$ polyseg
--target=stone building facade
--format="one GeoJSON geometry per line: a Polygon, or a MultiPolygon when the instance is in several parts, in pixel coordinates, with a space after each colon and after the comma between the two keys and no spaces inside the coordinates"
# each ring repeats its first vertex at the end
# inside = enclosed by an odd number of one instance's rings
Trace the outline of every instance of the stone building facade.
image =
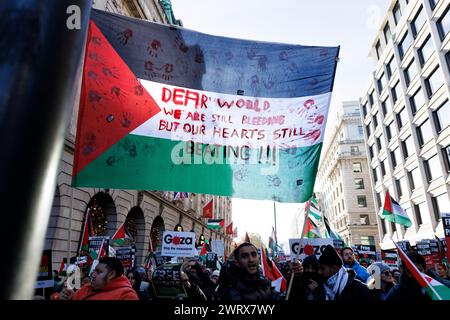
{"type": "Polygon", "coordinates": [[[332,128],[332,132],[329,139],[324,144],[324,148],[319,166],[315,189],[317,199],[322,210],[328,218],[332,226],[348,245],[362,244],[367,245],[376,245],[378,249],[379,242],[377,228],[376,214],[373,198],[370,174],[363,134],[363,127],[360,116],[359,102],[343,102],[342,107],[337,116],[336,126],[332,128]]]}

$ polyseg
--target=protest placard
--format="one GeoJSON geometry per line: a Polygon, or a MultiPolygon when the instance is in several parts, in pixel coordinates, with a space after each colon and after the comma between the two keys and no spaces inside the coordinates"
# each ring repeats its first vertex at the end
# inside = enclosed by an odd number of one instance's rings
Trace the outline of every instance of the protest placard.
{"type": "Polygon", "coordinates": [[[193,257],[196,255],[195,240],[195,233],[191,232],[164,231],[163,238],[161,254],[162,256],[179,257],[193,257]]]}
{"type": "Polygon", "coordinates": [[[223,240],[212,240],[211,243],[211,248],[212,252],[216,253],[218,257],[222,256],[223,258],[224,254],[224,244],[223,240]]]}
{"type": "MultiPolygon", "coordinates": [[[[302,261],[307,255],[314,255],[318,258],[320,257],[327,244],[328,245],[333,245],[333,240],[330,238],[302,238],[302,245],[299,257],[302,261]]],[[[289,243],[290,253],[291,257],[297,255],[300,239],[289,239],[289,243]]]]}
{"type": "Polygon", "coordinates": [[[166,263],[154,269],[152,276],[152,286],[158,298],[163,298],[178,299],[187,297],[186,291],[181,281],[181,263],[166,263]]]}

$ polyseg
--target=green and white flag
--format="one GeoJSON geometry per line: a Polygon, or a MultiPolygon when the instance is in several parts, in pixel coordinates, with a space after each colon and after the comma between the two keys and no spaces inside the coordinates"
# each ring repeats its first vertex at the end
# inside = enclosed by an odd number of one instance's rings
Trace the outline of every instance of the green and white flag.
{"type": "MultiPolygon", "coordinates": [[[[224,219],[208,219],[207,224],[207,228],[212,229],[219,229],[223,227],[224,227],[224,219]]],[[[206,243],[206,240],[205,241],[206,243]]]]}
{"type": "Polygon", "coordinates": [[[389,221],[402,225],[406,227],[411,227],[412,223],[407,214],[405,210],[390,196],[389,191],[386,191],[385,201],[384,203],[383,210],[380,217],[389,221]]]}

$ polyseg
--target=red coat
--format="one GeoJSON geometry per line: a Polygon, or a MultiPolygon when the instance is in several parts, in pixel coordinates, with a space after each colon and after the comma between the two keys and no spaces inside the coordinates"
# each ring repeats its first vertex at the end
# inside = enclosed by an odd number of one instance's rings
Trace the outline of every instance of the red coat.
{"type": "Polygon", "coordinates": [[[72,300],[139,300],[138,296],[132,287],[129,281],[126,277],[122,275],[110,281],[105,287],[98,291],[94,291],[92,285],[88,284],[79,289],[73,296],[72,300]]]}

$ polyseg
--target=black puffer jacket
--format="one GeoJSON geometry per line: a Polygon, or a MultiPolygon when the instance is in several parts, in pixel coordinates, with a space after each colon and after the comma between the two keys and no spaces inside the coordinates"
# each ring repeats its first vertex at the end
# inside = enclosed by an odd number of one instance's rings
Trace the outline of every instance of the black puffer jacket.
{"type": "Polygon", "coordinates": [[[419,284],[414,278],[410,278],[403,272],[401,275],[399,284],[395,285],[389,292],[385,300],[390,301],[406,301],[410,302],[417,301],[427,301],[432,300],[423,290],[419,284]]]}
{"type": "Polygon", "coordinates": [[[375,297],[373,293],[369,290],[367,286],[359,280],[349,277],[347,283],[345,287],[340,294],[336,295],[335,300],[342,301],[375,301],[375,297]]]}
{"type": "Polygon", "coordinates": [[[274,300],[281,300],[282,296],[271,287],[271,282],[261,275],[256,279],[250,279],[248,275],[237,267],[233,262],[228,262],[222,267],[219,279],[219,284],[217,291],[218,299],[226,301],[237,301],[241,300],[250,301],[256,301],[263,300],[267,301],[274,300]]]}

